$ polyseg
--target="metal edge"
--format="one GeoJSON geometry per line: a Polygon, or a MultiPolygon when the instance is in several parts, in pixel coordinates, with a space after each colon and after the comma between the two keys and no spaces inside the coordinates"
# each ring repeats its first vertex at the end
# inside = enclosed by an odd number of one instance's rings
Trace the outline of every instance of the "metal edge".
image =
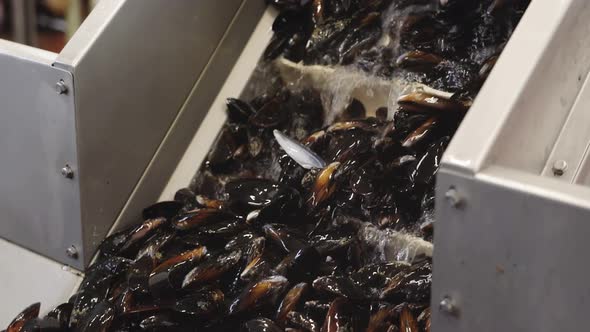
{"type": "Polygon", "coordinates": [[[127,0],[101,0],[93,9],[59,54],[55,60],[54,66],[60,68],[73,72],[74,68],[79,64],[91,47],[96,39],[100,36],[104,29],[108,26],[110,21],[117,15],[117,13],[127,0]]]}
{"type": "Polygon", "coordinates": [[[29,46],[17,43],[2,39],[0,39],[0,54],[4,54],[8,55],[25,60],[50,65],[54,62],[58,55],[57,53],[52,52],[29,46]]]}
{"type": "Polygon", "coordinates": [[[545,166],[542,172],[543,176],[553,177],[564,182],[573,182],[578,176],[579,171],[582,167],[582,163],[590,142],[590,114],[586,109],[590,102],[590,75],[587,76],[579,94],[576,99],[568,117],[562,129],[545,166]],[[559,165],[558,170],[556,167],[559,162],[564,163],[565,169],[561,170],[563,165],[559,165]],[[556,176],[555,171],[559,171],[556,176]]]}

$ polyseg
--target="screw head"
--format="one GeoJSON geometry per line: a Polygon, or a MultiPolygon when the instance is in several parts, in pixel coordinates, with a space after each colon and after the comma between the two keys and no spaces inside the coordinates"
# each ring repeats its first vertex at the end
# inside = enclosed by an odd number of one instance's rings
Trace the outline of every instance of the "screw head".
{"type": "Polygon", "coordinates": [[[568,166],[566,161],[562,160],[558,160],[554,162],[552,169],[555,176],[562,176],[565,172],[568,166]]]}
{"type": "Polygon", "coordinates": [[[73,179],[74,175],[74,173],[72,169],[69,165],[66,164],[61,170],[61,174],[66,178],[69,179],[73,179]]]}
{"type": "Polygon", "coordinates": [[[78,252],[77,248],[73,245],[66,249],[66,253],[68,257],[75,259],[79,258],[78,257],[78,252]]]}
{"type": "Polygon", "coordinates": [[[449,315],[457,316],[458,314],[458,309],[451,297],[447,296],[446,296],[444,297],[443,297],[439,304],[439,310],[443,313],[449,315]]]}
{"type": "Polygon", "coordinates": [[[55,88],[56,92],[60,95],[65,94],[67,94],[68,90],[68,88],[64,81],[62,80],[61,80],[56,83],[55,88]]]}
{"type": "Polygon", "coordinates": [[[445,193],[445,197],[449,203],[452,207],[457,208],[461,206],[463,202],[463,199],[457,190],[453,187],[452,187],[445,193]]]}

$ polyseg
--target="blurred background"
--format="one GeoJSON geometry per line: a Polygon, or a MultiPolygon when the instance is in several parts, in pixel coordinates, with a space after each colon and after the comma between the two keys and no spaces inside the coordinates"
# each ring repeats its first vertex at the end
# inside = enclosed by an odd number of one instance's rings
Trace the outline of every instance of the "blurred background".
{"type": "Polygon", "coordinates": [[[76,30],[99,0],[0,0],[0,38],[5,39],[55,52],[60,52],[69,38],[76,30]]]}

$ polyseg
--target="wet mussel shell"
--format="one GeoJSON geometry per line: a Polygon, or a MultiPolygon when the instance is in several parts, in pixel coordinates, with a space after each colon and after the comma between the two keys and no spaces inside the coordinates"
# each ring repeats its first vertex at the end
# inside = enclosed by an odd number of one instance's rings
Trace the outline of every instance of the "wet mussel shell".
{"type": "Polygon", "coordinates": [[[276,325],[273,321],[267,318],[257,318],[248,321],[244,323],[242,330],[244,332],[279,332],[284,331],[276,325]]]}
{"type": "Polygon", "coordinates": [[[249,312],[255,312],[264,307],[274,307],[285,289],[288,286],[289,282],[285,277],[279,276],[271,276],[253,283],[245,287],[242,293],[234,300],[229,309],[229,315],[238,315],[249,312]]]}
{"type": "Polygon", "coordinates": [[[6,330],[8,332],[20,332],[23,327],[27,321],[35,319],[39,316],[40,307],[40,303],[34,303],[19,313],[11,322],[8,326],[6,330]]]}
{"type": "Polygon", "coordinates": [[[286,294],[278,307],[275,320],[279,325],[284,326],[287,320],[287,316],[290,312],[299,308],[303,307],[303,303],[308,295],[310,291],[310,287],[308,283],[302,282],[292,287],[286,294]]]}
{"type": "Polygon", "coordinates": [[[261,179],[239,179],[226,184],[225,191],[227,196],[228,208],[235,213],[244,216],[255,210],[260,210],[257,220],[261,222],[275,221],[286,222],[289,218],[293,218],[301,212],[302,200],[298,191],[293,188],[271,180],[261,179]]]}
{"type": "Polygon", "coordinates": [[[110,257],[103,261],[98,262],[88,268],[79,288],[80,290],[74,297],[74,304],[70,320],[70,327],[76,327],[87,319],[96,304],[106,299],[111,288],[116,280],[120,279],[127,271],[131,265],[131,260],[119,257],[110,257]]]}
{"type": "Polygon", "coordinates": [[[148,207],[143,210],[142,215],[144,220],[160,218],[170,219],[174,216],[181,210],[183,206],[181,202],[175,201],[162,201],[164,202],[159,202],[152,205],[148,207]]]}

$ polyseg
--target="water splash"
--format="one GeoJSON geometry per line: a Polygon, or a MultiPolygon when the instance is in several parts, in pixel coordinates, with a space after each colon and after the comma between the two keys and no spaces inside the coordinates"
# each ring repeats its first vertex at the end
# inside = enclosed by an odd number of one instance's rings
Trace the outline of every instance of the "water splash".
{"type": "Polygon", "coordinates": [[[389,229],[379,229],[371,223],[363,223],[358,233],[359,238],[374,250],[370,254],[375,262],[382,262],[401,261],[411,263],[424,257],[432,257],[433,251],[433,244],[420,238],[410,234],[389,229]]]}

